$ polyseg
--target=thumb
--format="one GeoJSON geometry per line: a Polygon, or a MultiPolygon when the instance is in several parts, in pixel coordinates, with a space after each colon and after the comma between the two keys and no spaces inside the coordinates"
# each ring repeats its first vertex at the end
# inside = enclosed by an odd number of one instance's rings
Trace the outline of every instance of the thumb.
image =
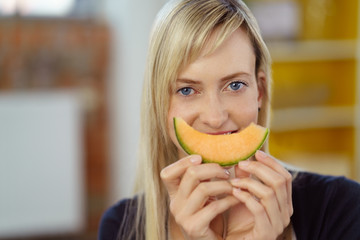
{"type": "Polygon", "coordinates": [[[191,155],[177,161],[166,167],[160,172],[160,177],[162,180],[170,196],[176,193],[180,184],[183,175],[190,166],[197,165],[201,164],[202,158],[198,155],[191,155]]]}

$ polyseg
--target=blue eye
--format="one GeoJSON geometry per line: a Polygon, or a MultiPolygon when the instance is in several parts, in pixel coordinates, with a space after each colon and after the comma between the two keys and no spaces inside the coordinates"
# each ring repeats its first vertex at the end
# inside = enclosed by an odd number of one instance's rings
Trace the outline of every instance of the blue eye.
{"type": "Polygon", "coordinates": [[[191,88],[189,87],[186,87],[179,89],[178,92],[183,95],[186,96],[187,96],[193,93],[195,91],[191,88]]]}
{"type": "Polygon", "coordinates": [[[238,90],[243,87],[244,83],[236,81],[229,84],[230,89],[235,91],[238,90]]]}

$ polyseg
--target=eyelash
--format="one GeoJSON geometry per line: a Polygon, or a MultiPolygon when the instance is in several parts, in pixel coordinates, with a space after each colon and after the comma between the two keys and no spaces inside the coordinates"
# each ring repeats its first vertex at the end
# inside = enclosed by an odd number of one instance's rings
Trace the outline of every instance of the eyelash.
{"type": "Polygon", "coordinates": [[[196,91],[192,88],[190,87],[182,87],[184,88],[179,88],[181,89],[177,90],[177,93],[181,94],[181,95],[186,97],[190,95],[190,94],[194,94],[192,93],[196,91]],[[189,90],[192,92],[188,94],[187,95],[182,93],[183,90],[189,90]]]}
{"type": "Polygon", "coordinates": [[[232,84],[240,84],[239,88],[237,89],[231,89],[231,91],[237,91],[241,90],[244,86],[248,86],[247,85],[245,82],[239,81],[232,81],[234,82],[230,82],[225,89],[230,88],[232,84]]]}
{"type": "MultiPolygon", "coordinates": [[[[191,87],[185,87],[178,89],[176,92],[183,96],[187,97],[195,93],[196,91],[191,87]],[[184,90],[190,90],[190,93],[186,94],[185,95],[182,91],[184,90]]],[[[231,82],[227,85],[225,89],[230,88],[232,84],[240,84],[239,88],[237,89],[230,89],[230,91],[237,91],[241,90],[244,86],[248,86],[247,85],[245,82],[239,81],[235,81],[231,82]]]]}

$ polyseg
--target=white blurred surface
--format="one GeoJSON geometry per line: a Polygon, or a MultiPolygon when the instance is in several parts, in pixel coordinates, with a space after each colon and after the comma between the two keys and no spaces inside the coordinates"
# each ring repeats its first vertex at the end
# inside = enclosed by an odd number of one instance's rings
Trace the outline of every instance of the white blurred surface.
{"type": "Polygon", "coordinates": [[[27,15],[48,16],[63,16],[67,14],[71,9],[74,3],[74,0],[54,0],[50,1],[44,0],[0,0],[0,8],[1,12],[5,15],[10,15],[15,14],[18,9],[22,15],[27,15]]]}
{"type": "Polygon", "coordinates": [[[156,14],[167,0],[106,0],[104,6],[104,15],[112,30],[113,37],[109,75],[110,79],[109,84],[109,102],[111,138],[110,140],[111,144],[110,149],[111,161],[109,167],[110,177],[109,175],[110,188],[109,205],[117,201],[122,198],[132,196],[136,169],[140,123],[140,103],[150,30],[156,14]]]}
{"type": "Polygon", "coordinates": [[[300,23],[301,16],[301,12],[300,5],[297,1],[291,0],[285,1],[250,1],[249,6],[258,22],[262,32],[262,36],[266,39],[292,39],[296,38],[299,34],[301,30],[301,21],[300,23]]]}
{"type": "Polygon", "coordinates": [[[0,226],[0,237],[50,234],[74,232],[82,229],[85,220],[84,211],[84,191],[82,151],[82,124],[80,102],[75,93],[67,92],[43,93],[34,93],[0,94],[0,226]]]}

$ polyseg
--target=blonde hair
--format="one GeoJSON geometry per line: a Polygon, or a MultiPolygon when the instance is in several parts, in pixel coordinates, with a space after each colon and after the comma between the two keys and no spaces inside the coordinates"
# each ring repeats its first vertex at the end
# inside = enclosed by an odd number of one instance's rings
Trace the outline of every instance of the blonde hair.
{"type": "Polygon", "coordinates": [[[196,59],[199,55],[210,36],[216,27],[217,33],[212,50],[216,49],[228,36],[241,26],[246,29],[253,46],[256,57],[256,72],[263,71],[266,76],[266,85],[261,87],[264,91],[262,106],[259,115],[258,124],[267,126],[268,122],[269,101],[271,76],[270,71],[270,57],[266,46],[261,37],[257,23],[250,11],[242,1],[232,0],[175,0],[167,3],[158,14],[155,20],[151,34],[143,90],[141,125],[140,150],[136,189],[138,194],[138,213],[136,219],[137,225],[134,231],[138,239],[167,239],[168,203],[168,196],[160,177],[160,171],[166,166],[177,160],[177,149],[170,139],[167,128],[167,117],[170,101],[170,91],[178,75],[182,68],[196,59]]]}

